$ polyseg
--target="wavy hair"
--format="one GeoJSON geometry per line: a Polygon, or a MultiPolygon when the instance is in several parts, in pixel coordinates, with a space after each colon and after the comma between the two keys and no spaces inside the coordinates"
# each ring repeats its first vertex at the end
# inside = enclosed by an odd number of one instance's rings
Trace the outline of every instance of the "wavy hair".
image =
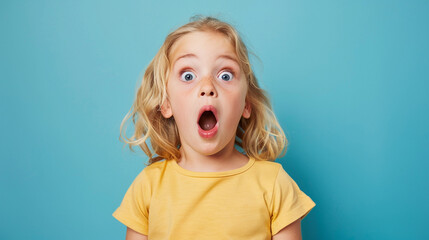
{"type": "Polygon", "coordinates": [[[248,156],[256,159],[273,161],[277,158],[285,155],[287,147],[287,139],[272,110],[271,104],[266,91],[260,88],[249,61],[249,53],[244,43],[235,28],[229,24],[212,17],[197,16],[192,18],[190,22],[180,27],[168,35],[163,44],[145,71],[141,85],[137,91],[135,101],[123,120],[120,127],[120,139],[133,151],[133,146],[139,146],[149,158],[149,165],[163,159],[179,159],[181,155],[179,150],[180,144],[179,132],[173,117],[167,119],[162,116],[160,109],[167,97],[166,89],[170,63],[169,54],[174,43],[181,37],[189,33],[199,31],[212,31],[222,33],[231,43],[235,47],[235,51],[248,83],[248,90],[246,98],[252,110],[250,118],[246,119],[242,117],[237,127],[235,144],[241,148],[248,156]],[[133,136],[129,138],[125,135],[126,129],[125,123],[131,118],[135,127],[133,136]],[[149,139],[151,148],[146,144],[149,139]]]}

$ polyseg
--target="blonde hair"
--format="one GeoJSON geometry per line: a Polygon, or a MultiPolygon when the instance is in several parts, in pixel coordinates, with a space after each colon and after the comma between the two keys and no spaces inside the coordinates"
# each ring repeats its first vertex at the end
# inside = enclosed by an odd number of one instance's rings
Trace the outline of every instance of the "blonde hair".
{"type": "Polygon", "coordinates": [[[285,155],[287,147],[287,139],[273,112],[268,96],[264,90],[260,88],[250,64],[247,48],[236,30],[229,24],[212,17],[206,17],[196,16],[187,24],[180,27],[168,35],[160,49],[147,68],[142,79],[142,83],[137,92],[135,100],[130,110],[122,121],[120,128],[120,140],[124,141],[133,152],[132,146],[139,146],[149,158],[149,165],[163,159],[180,159],[180,141],[178,129],[173,117],[167,119],[162,116],[160,109],[167,97],[166,88],[170,65],[169,54],[174,43],[181,37],[189,33],[199,31],[211,31],[222,33],[231,43],[234,47],[242,69],[248,82],[248,90],[246,98],[251,108],[251,116],[247,119],[242,117],[237,128],[235,144],[243,149],[245,154],[258,160],[268,160],[273,161],[277,158],[285,155]],[[126,138],[124,125],[130,117],[135,125],[134,134],[131,138],[126,138]],[[145,141],[150,139],[151,150],[145,141]]]}

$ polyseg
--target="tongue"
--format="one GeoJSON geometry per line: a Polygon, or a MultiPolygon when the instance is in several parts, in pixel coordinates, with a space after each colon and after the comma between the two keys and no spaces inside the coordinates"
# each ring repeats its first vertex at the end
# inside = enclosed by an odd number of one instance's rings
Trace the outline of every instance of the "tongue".
{"type": "Polygon", "coordinates": [[[212,112],[210,111],[205,111],[201,116],[199,122],[199,124],[202,129],[207,131],[208,130],[213,129],[216,124],[216,119],[212,112]]]}

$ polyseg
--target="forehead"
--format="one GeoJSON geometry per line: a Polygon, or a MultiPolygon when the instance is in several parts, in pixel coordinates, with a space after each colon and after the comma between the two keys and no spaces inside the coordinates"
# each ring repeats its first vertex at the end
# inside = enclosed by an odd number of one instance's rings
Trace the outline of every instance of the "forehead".
{"type": "Polygon", "coordinates": [[[169,59],[173,65],[178,59],[182,57],[190,54],[194,55],[198,57],[206,57],[208,58],[222,56],[227,56],[238,63],[238,61],[235,50],[230,40],[223,34],[218,32],[208,31],[197,31],[186,34],[178,39],[173,45],[171,49],[169,55],[169,59]]]}

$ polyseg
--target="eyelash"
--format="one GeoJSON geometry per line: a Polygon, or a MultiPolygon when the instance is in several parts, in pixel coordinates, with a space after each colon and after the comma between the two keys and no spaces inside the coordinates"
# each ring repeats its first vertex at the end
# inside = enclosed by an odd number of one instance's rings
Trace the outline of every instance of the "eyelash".
{"type": "MultiPolygon", "coordinates": [[[[234,70],[230,68],[222,68],[224,69],[220,70],[218,76],[222,73],[225,72],[229,72],[234,76],[232,77],[236,77],[236,74],[234,70]]],[[[188,72],[195,72],[191,69],[189,68],[185,68],[181,70],[180,70],[178,75],[180,79],[183,73],[190,71],[188,72]]]]}
{"type": "Polygon", "coordinates": [[[230,68],[225,68],[221,70],[220,73],[226,72],[230,72],[235,78],[236,75],[234,70],[230,68]]]}
{"type": "Polygon", "coordinates": [[[183,73],[188,72],[195,72],[193,70],[189,68],[186,68],[179,71],[179,75],[180,77],[183,73]]]}

